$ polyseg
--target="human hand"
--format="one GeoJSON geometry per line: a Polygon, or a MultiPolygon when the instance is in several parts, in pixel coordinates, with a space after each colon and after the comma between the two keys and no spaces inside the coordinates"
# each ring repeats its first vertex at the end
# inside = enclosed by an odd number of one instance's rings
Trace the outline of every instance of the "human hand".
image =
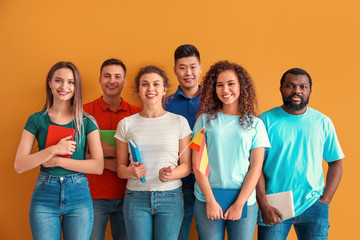
{"type": "Polygon", "coordinates": [[[71,140],[72,136],[67,136],[59,141],[55,146],[56,151],[55,152],[56,155],[72,155],[74,152],[76,148],[76,142],[71,140]]]}
{"type": "Polygon", "coordinates": [[[145,177],[146,173],[146,170],[144,164],[142,164],[138,162],[134,162],[129,166],[132,168],[133,174],[135,177],[139,179],[145,177]]]}
{"type": "Polygon", "coordinates": [[[278,209],[268,205],[269,206],[264,208],[260,210],[261,214],[262,220],[266,225],[274,225],[280,223],[280,221],[284,221],[285,219],[284,217],[278,209]]]}
{"type": "Polygon", "coordinates": [[[213,202],[206,202],[206,210],[207,218],[211,219],[212,220],[219,220],[224,218],[222,209],[221,206],[215,201],[211,201],[213,202]]]}
{"type": "Polygon", "coordinates": [[[103,151],[104,158],[109,158],[113,157],[112,158],[116,157],[116,152],[115,147],[110,146],[107,142],[102,139],[101,138],[101,143],[103,151]]]}
{"type": "Polygon", "coordinates": [[[166,182],[172,179],[173,168],[172,170],[171,166],[169,166],[167,167],[161,168],[159,171],[159,177],[160,181],[165,182],[166,182]]]}
{"type": "Polygon", "coordinates": [[[42,164],[42,166],[47,168],[51,167],[55,167],[59,166],[59,157],[55,156],[51,158],[47,161],[42,164]]]}
{"type": "Polygon", "coordinates": [[[238,204],[235,202],[234,204],[230,206],[224,214],[224,219],[227,220],[237,220],[241,219],[242,212],[243,208],[244,205],[238,204]]]}
{"type": "Polygon", "coordinates": [[[329,205],[330,203],[329,199],[328,201],[323,195],[318,201],[324,204],[329,205]]]}

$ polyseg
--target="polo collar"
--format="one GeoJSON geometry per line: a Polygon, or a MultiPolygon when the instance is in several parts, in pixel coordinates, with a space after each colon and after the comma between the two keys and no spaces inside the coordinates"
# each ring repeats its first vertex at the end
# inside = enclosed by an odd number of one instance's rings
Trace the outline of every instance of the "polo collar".
{"type": "Polygon", "coordinates": [[[114,111],[103,101],[103,96],[101,96],[101,97],[97,99],[97,101],[101,109],[105,111],[110,111],[115,112],[122,111],[126,111],[125,104],[125,103],[122,97],[121,98],[121,103],[119,107],[114,111]]]}
{"type": "MultiPolygon", "coordinates": [[[[175,96],[181,96],[186,99],[193,99],[188,97],[186,96],[185,96],[180,87],[179,85],[176,92],[175,91],[175,96]]],[[[201,92],[202,92],[202,88],[200,84],[199,86],[197,95],[193,98],[195,98],[199,97],[201,92]]]]}

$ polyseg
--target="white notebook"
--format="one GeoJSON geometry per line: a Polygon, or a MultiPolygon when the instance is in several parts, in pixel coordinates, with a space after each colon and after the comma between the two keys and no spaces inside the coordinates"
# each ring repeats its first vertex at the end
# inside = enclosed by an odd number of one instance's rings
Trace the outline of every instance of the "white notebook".
{"type": "Polygon", "coordinates": [[[285,218],[290,218],[295,217],[294,206],[293,195],[292,191],[285,191],[287,192],[283,192],[271,194],[267,194],[266,197],[268,202],[271,206],[276,208],[282,213],[285,218]]]}

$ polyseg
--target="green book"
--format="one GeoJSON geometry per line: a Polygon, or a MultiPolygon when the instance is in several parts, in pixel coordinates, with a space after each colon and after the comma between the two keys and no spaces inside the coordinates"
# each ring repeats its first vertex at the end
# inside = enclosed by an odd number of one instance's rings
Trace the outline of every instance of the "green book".
{"type": "Polygon", "coordinates": [[[116,145],[116,140],[114,136],[116,132],[116,130],[100,130],[100,135],[101,139],[105,141],[108,145],[113,146],[115,147],[116,145]]]}

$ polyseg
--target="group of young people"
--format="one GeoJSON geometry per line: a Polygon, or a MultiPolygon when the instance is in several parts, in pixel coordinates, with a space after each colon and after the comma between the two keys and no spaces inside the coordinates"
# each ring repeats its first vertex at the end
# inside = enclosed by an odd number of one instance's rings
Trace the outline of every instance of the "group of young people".
{"type": "Polygon", "coordinates": [[[80,74],[75,65],[69,62],[59,62],[50,69],[46,81],[46,103],[42,111],[30,116],[25,126],[15,159],[15,170],[20,173],[41,166],[30,205],[30,222],[33,239],[61,239],[62,232],[64,239],[104,239],[106,227],[110,219],[112,239],[149,240],[188,239],[192,220],[194,214],[199,239],[224,239],[226,228],[228,239],[253,239],[255,225],[258,220],[258,239],[286,239],[293,224],[299,239],[327,239],[329,225],[327,208],[341,180],[343,154],[331,119],[307,106],[312,88],[311,76],[303,69],[293,68],[284,73],[280,83],[283,105],[270,110],[257,117],[257,99],[253,81],[249,73],[239,64],[226,61],[220,61],[211,66],[200,85],[199,81],[202,70],[199,51],[192,44],[178,46],[175,52],[174,72],[179,83],[177,91],[168,97],[169,79],[163,70],[155,66],[147,66],[140,69],[134,81],[134,90],[142,102],[142,110],[128,103],[120,96],[127,82],[125,64],[118,59],[108,59],[101,65],[99,83],[104,94],[94,101],[83,105],[80,74]],[[295,217],[286,220],[279,210],[269,205],[265,194],[292,191],[294,198],[295,217]],[[210,172],[208,176],[199,171],[196,167],[199,152],[190,150],[189,143],[202,129],[205,135],[210,172]],[[67,136],[51,147],[44,148],[49,125],[56,125],[75,129],[75,139],[67,136]],[[224,211],[215,198],[213,189],[237,189],[239,193],[234,203],[224,211]],[[116,146],[112,146],[100,138],[99,130],[115,130],[116,146]],[[142,163],[135,161],[129,147],[130,139],[138,145],[142,163]],[[322,158],[329,163],[325,188],[323,179],[322,158]],[[40,150],[35,153],[30,152],[36,138],[40,150]],[[244,207],[248,216],[241,217],[244,207]],[[61,157],[68,154],[70,158],[61,157]],[[260,209],[258,214],[257,201],[260,209]]]}

